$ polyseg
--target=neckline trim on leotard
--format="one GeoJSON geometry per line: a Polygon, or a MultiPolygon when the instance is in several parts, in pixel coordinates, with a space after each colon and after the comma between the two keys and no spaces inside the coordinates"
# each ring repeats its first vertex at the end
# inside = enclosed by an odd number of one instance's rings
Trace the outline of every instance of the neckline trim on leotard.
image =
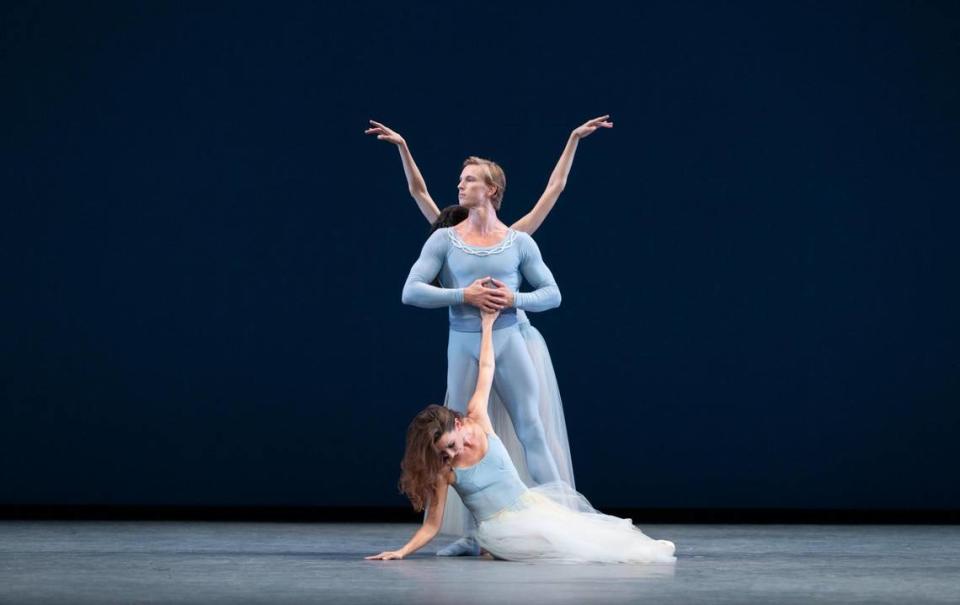
{"type": "Polygon", "coordinates": [[[448,236],[452,244],[457,248],[468,254],[479,256],[488,256],[501,253],[511,247],[518,233],[510,227],[506,236],[498,243],[491,246],[475,246],[465,243],[451,226],[448,230],[448,236]]]}

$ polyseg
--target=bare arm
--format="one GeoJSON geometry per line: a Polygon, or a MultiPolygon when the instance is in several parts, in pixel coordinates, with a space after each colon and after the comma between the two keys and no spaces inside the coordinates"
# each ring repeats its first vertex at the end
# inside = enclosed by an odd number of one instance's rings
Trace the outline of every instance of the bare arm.
{"type": "Polygon", "coordinates": [[[468,403],[467,410],[467,417],[477,422],[486,433],[493,433],[492,425],[488,415],[488,405],[490,393],[495,371],[495,357],[492,339],[493,325],[499,313],[492,313],[482,312],[482,333],[479,360],[479,368],[476,389],[468,403]]]}
{"type": "Polygon", "coordinates": [[[531,211],[512,225],[512,229],[532,234],[539,228],[551,211],[565,186],[580,139],[590,135],[598,128],[612,128],[614,124],[606,119],[610,116],[606,115],[588,121],[572,132],[543,193],[531,211]]]}
{"type": "Polygon", "coordinates": [[[369,120],[373,126],[365,131],[366,134],[376,134],[378,140],[383,140],[397,145],[400,155],[408,185],[408,191],[416,202],[418,207],[429,223],[433,223],[440,214],[439,209],[428,192],[425,181],[422,176],[405,141],[399,134],[382,124],[373,120],[369,120]]]}
{"type": "Polygon", "coordinates": [[[427,514],[422,525],[404,546],[395,551],[385,551],[375,555],[364,558],[368,560],[380,560],[401,559],[425,546],[436,536],[439,531],[443,517],[448,488],[450,483],[449,478],[445,477],[438,481],[433,496],[430,501],[427,514]]]}

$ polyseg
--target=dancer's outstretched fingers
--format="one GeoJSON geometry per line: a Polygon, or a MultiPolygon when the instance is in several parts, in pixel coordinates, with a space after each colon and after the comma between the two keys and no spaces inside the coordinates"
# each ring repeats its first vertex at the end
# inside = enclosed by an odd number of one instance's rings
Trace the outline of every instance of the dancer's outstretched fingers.
{"type": "Polygon", "coordinates": [[[399,134],[383,124],[377,121],[370,119],[369,123],[374,125],[365,131],[366,134],[376,134],[378,140],[384,140],[397,145],[400,145],[404,143],[404,139],[399,134]]]}
{"type": "Polygon", "coordinates": [[[613,126],[612,122],[606,121],[610,114],[605,115],[589,120],[582,125],[573,130],[573,136],[581,139],[586,137],[593,133],[598,127],[610,128],[613,126]]]}
{"type": "Polygon", "coordinates": [[[404,555],[398,551],[385,551],[376,555],[365,557],[366,560],[383,560],[402,559],[404,555]]]}

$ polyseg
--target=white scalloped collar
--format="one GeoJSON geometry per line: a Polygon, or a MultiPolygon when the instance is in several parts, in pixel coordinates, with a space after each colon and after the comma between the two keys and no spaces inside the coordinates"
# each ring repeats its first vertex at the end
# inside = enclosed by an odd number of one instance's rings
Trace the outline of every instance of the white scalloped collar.
{"type": "Polygon", "coordinates": [[[465,243],[460,238],[452,226],[448,230],[448,236],[452,244],[457,248],[468,254],[479,256],[488,256],[501,253],[511,247],[518,233],[511,228],[508,228],[507,234],[499,243],[492,246],[473,246],[465,243]]]}

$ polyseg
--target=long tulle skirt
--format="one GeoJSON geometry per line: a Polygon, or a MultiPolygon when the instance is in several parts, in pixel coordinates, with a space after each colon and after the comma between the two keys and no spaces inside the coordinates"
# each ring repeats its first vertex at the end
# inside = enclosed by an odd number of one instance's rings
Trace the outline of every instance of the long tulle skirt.
{"type": "Polygon", "coordinates": [[[631,520],[603,514],[595,510],[584,497],[562,482],[554,482],[529,489],[511,506],[480,522],[475,536],[481,546],[497,558],[514,561],[537,561],[563,563],[671,563],[675,561],[675,546],[671,541],[651,539],[633,525],[631,520]]]}
{"type": "MultiPolygon", "coordinates": [[[[562,404],[555,374],[549,352],[542,336],[528,321],[519,321],[518,325],[535,367],[539,385],[539,414],[544,427],[547,444],[559,471],[559,479],[575,489],[570,450],[562,404]]],[[[491,392],[488,410],[493,428],[508,452],[522,480],[531,488],[535,485],[527,469],[524,452],[505,406],[495,392],[491,392]]],[[[456,536],[461,536],[471,532],[474,527],[472,516],[463,504],[455,490],[451,487],[448,492],[443,523],[439,532],[456,536]]]]}

